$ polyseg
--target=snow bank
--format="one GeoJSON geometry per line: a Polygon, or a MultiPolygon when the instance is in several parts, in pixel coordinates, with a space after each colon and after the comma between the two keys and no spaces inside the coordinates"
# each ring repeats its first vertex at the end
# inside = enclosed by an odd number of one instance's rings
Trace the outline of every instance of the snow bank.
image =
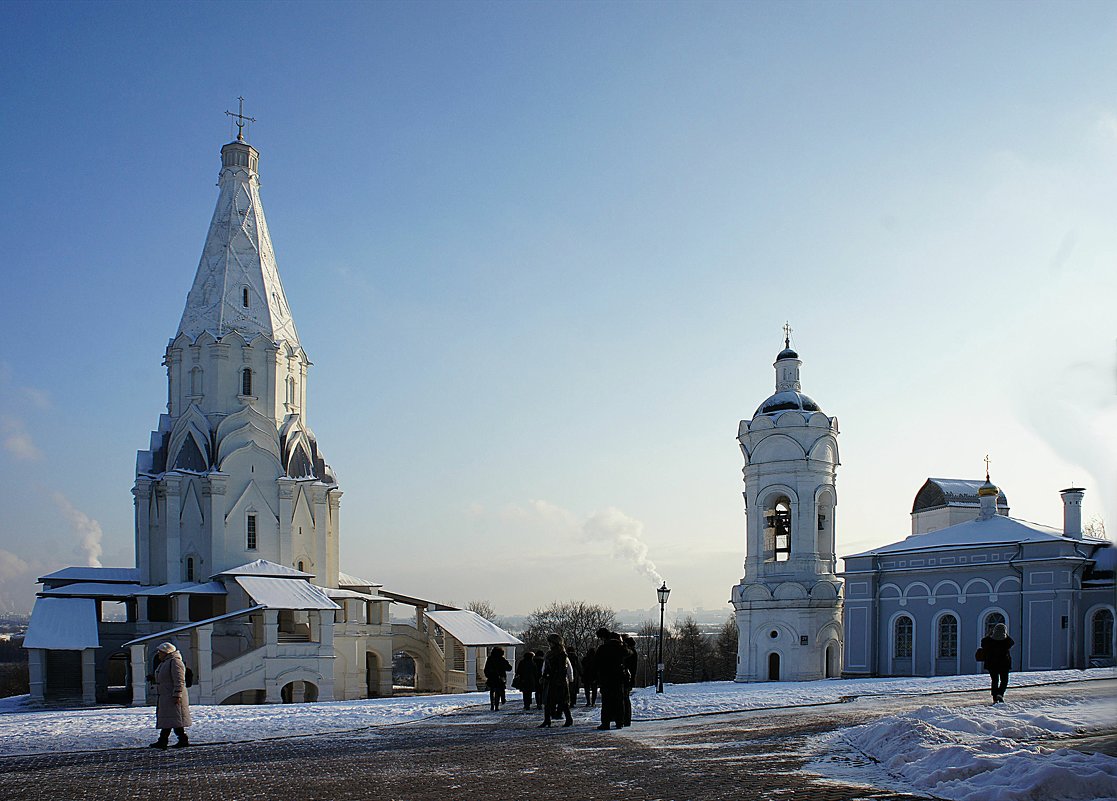
{"type": "Polygon", "coordinates": [[[830,757],[808,767],[830,777],[877,786],[884,784],[874,773],[873,766],[848,767],[851,760],[833,756],[845,746],[876,761],[890,775],[892,788],[928,792],[936,797],[960,801],[1076,801],[1117,798],[1117,759],[1103,754],[1087,754],[1059,748],[1057,739],[1112,730],[1117,716],[1115,705],[1077,694],[1046,702],[958,708],[926,707],[818,738],[816,746],[830,757]]]}

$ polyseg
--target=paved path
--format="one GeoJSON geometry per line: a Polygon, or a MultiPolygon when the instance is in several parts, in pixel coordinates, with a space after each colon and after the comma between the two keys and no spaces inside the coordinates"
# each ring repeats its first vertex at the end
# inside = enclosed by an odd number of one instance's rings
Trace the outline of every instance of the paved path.
{"type": "MultiPolygon", "coordinates": [[[[728,801],[808,798],[812,801],[907,800],[915,796],[835,783],[804,769],[806,740],[813,735],[927,704],[961,706],[982,702],[985,693],[971,692],[691,718],[681,720],[636,722],[629,730],[597,732],[589,710],[579,710],[574,728],[538,729],[538,713],[522,713],[512,703],[499,713],[471,710],[428,721],[341,734],[294,737],[248,743],[202,744],[178,751],[122,750],[0,758],[0,799],[7,801],[62,801],[172,798],[184,801],[273,801],[342,801],[350,798],[383,801],[522,801],[728,801]]],[[[1064,686],[1012,689],[1013,701],[1047,697],[1067,692],[1064,686]]],[[[1117,681],[1090,682],[1091,692],[1117,697],[1117,681]]],[[[1117,737],[1095,738],[1091,750],[1113,750],[1117,737]]]]}

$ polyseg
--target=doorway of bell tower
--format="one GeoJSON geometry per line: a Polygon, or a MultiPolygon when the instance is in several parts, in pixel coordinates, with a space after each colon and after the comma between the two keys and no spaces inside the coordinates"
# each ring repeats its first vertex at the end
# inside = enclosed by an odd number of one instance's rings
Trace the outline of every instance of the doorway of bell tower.
{"type": "Polygon", "coordinates": [[[780,654],[773,652],[768,655],[768,681],[780,681],[780,654]]]}

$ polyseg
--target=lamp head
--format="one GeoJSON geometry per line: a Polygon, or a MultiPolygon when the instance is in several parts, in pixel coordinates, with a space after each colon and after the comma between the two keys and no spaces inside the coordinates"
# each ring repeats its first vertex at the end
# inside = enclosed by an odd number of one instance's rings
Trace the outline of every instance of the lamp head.
{"type": "Polygon", "coordinates": [[[660,604],[666,604],[671,590],[667,586],[665,580],[661,587],[657,589],[657,593],[659,600],[660,604]]]}

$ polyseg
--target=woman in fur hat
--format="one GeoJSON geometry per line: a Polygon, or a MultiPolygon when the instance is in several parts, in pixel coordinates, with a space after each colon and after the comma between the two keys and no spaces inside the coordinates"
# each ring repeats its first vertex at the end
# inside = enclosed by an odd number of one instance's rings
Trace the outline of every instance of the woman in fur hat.
{"type": "Polygon", "coordinates": [[[998,622],[993,628],[989,636],[984,637],[981,642],[985,670],[989,672],[991,677],[991,691],[994,703],[1001,703],[1008,683],[1008,677],[1012,664],[1010,650],[1014,643],[1013,639],[1008,635],[1006,625],[998,622]]]}
{"type": "Polygon", "coordinates": [[[154,676],[157,694],[156,726],[160,731],[159,739],[150,746],[162,750],[167,748],[170,734],[173,728],[177,739],[172,747],[177,748],[187,747],[189,742],[185,729],[192,724],[187,691],[185,666],[180,652],[171,642],[164,642],[156,648],[157,665],[154,676]]]}

